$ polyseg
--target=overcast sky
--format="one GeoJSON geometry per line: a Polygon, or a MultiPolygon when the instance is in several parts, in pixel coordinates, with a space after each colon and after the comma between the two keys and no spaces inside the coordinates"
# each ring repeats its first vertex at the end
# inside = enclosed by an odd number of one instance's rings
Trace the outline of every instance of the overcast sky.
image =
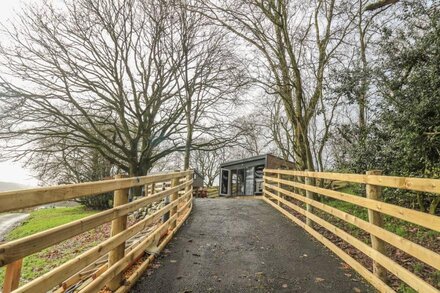
{"type": "Polygon", "coordinates": [[[0,19],[2,23],[3,23],[14,14],[14,10],[20,10],[20,8],[22,4],[31,1],[29,0],[1,0],[0,3],[0,19]]]}
{"type": "MultiPolygon", "coordinates": [[[[33,179],[31,173],[23,168],[20,163],[10,162],[0,162],[0,182],[13,182],[22,184],[30,186],[34,186],[38,184],[37,180],[33,179]]],[[[30,0],[0,0],[0,21],[2,25],[7,23],[9,19],[13,18],[15,12],[20,10],[21,5],[30,0]]]]}

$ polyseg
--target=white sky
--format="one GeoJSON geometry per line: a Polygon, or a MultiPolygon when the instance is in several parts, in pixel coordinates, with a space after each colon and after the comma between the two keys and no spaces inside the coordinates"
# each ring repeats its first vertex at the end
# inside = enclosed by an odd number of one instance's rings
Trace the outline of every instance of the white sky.
{"type": "MultiPolygon", "coordinates": [[[[30,186],[36,186],[39,182],[33,178],[30,172],[22,167],[21,163],[6,161],[8,162],[0,162],[0,182],[12,182],[30,186]]],[[[0,23],[3,25],[7,24],[8,20],[9,19],[13,18],[15,13],[20,10],[21,6],[25,3],[31,0],[0,0],[0,23]]]]}
{"type": "Polygon", "coordinates": [[[12,162],[9,161],[5,162],[0,162],[0,182],[12,182],[21,184],[29,186],[38,186],[38,180],[34,179],[29,171],[23,168],[20,163],[12,162]]]}
{"type": "Polygon", "coordinates": [[[31,1],[29,0],[0,0],[0,21],[1,21],[3,25],[5,21],[9,18],[14,15],[14,10],[19,11],[22,4],[31,1]]]}

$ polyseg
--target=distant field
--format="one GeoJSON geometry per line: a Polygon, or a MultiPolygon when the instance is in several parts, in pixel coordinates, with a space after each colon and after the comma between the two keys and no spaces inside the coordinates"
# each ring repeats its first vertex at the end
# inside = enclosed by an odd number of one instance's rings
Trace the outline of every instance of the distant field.
{"type": "Polygon", "coordinates": [[[24,185],[16,183],[10,182],[6,182],[0,181],[0,192],[11,190],[16,190],[20,189],[29,188],[29,186],[24,185]]]}

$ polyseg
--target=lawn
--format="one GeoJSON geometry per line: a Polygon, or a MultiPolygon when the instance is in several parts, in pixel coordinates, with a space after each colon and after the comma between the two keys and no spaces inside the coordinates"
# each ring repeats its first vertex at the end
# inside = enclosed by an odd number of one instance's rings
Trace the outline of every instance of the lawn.
{"type": "Polygon", "coordinates": [[[16,239],[31,235],[36,233],[42,231],[76,220],[80,219],[93,214],[97,212],[95,211],[89,210],[82,206],[76,206],[78,207],[54,208],[42,209],[31,212],[30,217],[20,226],[11,231],[6,238],[10,241],[16,239]]]}
{"type": "MultiPolygon", "coordinates": [[[[9,241],[37,233],[72,221],[77,220],[96,213],[96,211],[89,210],[82,206],[76,207],[66,207],[42,209],[31,212],[30,217],[20,226],[11,231],[6,238],[9,241]]],[[[96,241],[91,241],[85,244],[79,239],[72,241],[68,240],[25,258],[22,271],[22,277],[21,284],[29,281],[43,274],[53,268],[63,263],[69,259],[79,251],[95,245],[96,241]]],[[[0,270],[0,284],[3,284],[5,269],[3,266],[0,270]]]]}

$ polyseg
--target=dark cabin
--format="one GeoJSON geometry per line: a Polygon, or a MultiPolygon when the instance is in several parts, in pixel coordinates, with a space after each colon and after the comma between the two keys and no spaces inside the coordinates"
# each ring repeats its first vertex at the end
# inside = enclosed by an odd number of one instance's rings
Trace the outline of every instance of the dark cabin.
{"type": "Polygon", "coordinates": [[[194,168],[193,179],[193,187],[195,188],[199,188],[204,187],[204,179],[202,175],[195,169],[194,168]]]}
{"type": "Polygon", "coordinates": [[[255,195],[262,195],[263,170],[264,168],[275,169],[294,169],[294,163],[270,154],[266,154],[249,158],[222,163],[220,167],[219,186],[220,187],[219,194],[221,196],[232,196],[255,195]]]}

